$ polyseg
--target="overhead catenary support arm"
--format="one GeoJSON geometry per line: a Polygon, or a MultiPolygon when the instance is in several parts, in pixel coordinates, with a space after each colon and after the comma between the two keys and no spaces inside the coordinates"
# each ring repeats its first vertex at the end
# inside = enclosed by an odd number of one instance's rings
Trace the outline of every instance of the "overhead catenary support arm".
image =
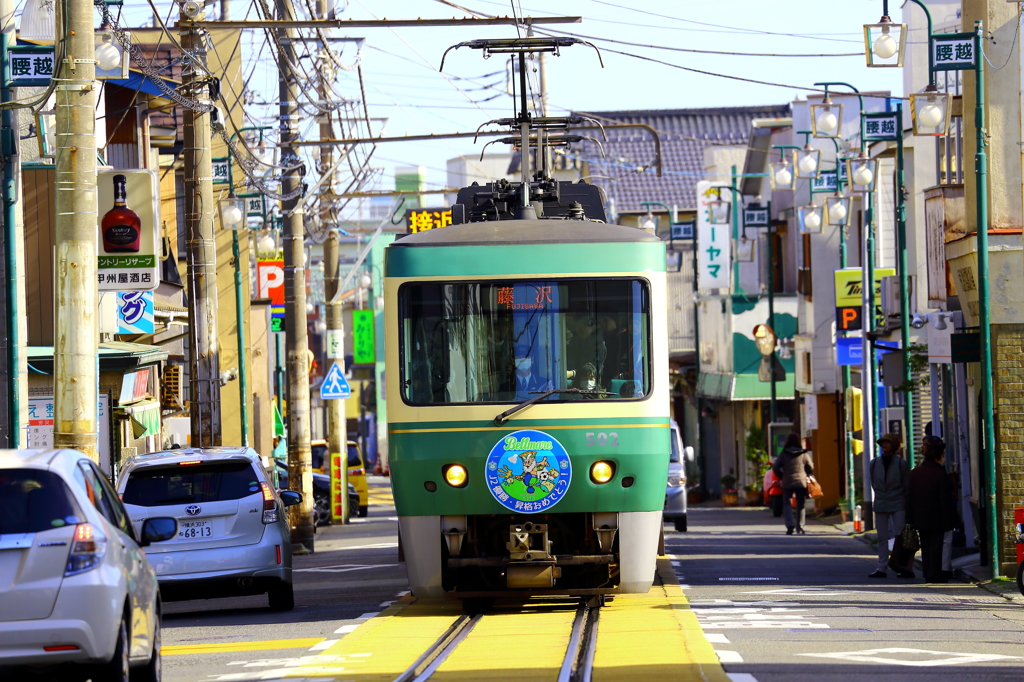
{"type": "Polygon", "coordinates": [[[582,16],[557,16],[533,18],[525,18],[507,17],[448,19],[370,20],[330,20],[326,19],[308,20],[260,20],[228,21],[179,21],[179,27],[190,23],[205,29],[291,29],[318,28],[325,29],[334,28],[345,30],[353,28],[448,27],[463,27],[505,25],[521,25],[528,20],[534,24],[560,24],[581,23],[582,16]]]}

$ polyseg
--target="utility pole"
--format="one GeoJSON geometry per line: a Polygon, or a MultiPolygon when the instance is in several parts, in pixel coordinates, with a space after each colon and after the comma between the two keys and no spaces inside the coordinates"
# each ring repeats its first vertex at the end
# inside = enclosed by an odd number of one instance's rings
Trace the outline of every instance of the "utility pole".
{"type": "MultiPolygon", "coordinates": [[[[302,503],[289,508],[289,519],[292,532],[293,552],[308,553],[314,550],[312,475],[310,440],[309,369],[306,315],[305,259],[302,197],[294,197],[282,202],[282,235],[284,246],[287,403],[289,489],[302,492],[302,503]]],[[[297,102],[299,96],[298,85],[292,66],[296,61],[293,39],[297,31],[290,28],[278,28],[277,34],[282,50],[280,57],[280,131],[281,165],[290,168],[283,172],[281,192],[285,197],[300,189],[301,179],[296,150],[291,143],[297,140],[299,117],[297,102]]],[[[293,9],[289,0],[276,0],[277,17],[281,20],[295,20],[293,9]]]]}
{"type": "MultiPolygon", "coordinates": [[[[345,401],[341,399],[327,400],[328,408],[328,448],[331,458],[332,494],[332,516],[335,523],[348,523],[349,513],[347,462],[347,441],[345,409],[345,401]],[[338,464],[334,466],[336,456],[338,464]],[[333,500],[335,493],[339,497],[333,500]]],[[[339,292],[341,282],[339,257],[340,249],[340,235],[337,229],[331,229],[325,243],[325,283],[327,346],[328,362],[340,362],[344,372],[344,336],[343,303],[331,301],[339,292]]]]}
{"type": "Polygon", "coordinates": [[[59,0],[56,7],[57,63],[55,67],[56,120],[57,140],[55,178],[55,281],[56,325],[54,341],[54,448],[77,448],[98,463],[98,287],[97,278],[98,256],[97,192],[95,124],[96,86],[94,52],[94,9],[91,0],[59,0]]]}
{"type": "Polygon", "coordinates": [[[911,357],[910,320],[911,313],[910,282],[907,248],[904,165],[902,103],[898,101],[896,108],[898,126],[897,135],[896,219],[897,225],[897,250],[900,284],[901,329],[902,376],[904,389],[904,422],[906,426],[905,442],[905,457],[910,466],[914,467],[916,452],[915,444],[914,393],[914,380],[910,364],[911,357]]]}
{"type": "MultiPolygon", "coordinates": [[[[331,477],[331,507],[332,523],[348,524],[349,515],[346,417],[344,399],[327,400],[328,420],[328,451],[330,460],[329,469],[331,477]]],[[[340,247],[340,233],[335,229],[330,229],[324,246],[326,327],[327,331],[327,363],[340,362],[344,372],[344,337],[343,304],[334,301],[341,283],[339,263],[340,247]]],[[[334,179],[329,178],[320,196],[320,219],[325,227],[333,224],[333,212],[331,207],[334,197],[334,179]]],[[[325,52],[331,49],[329,44],[323,44],[324,57],[321,61],[320,101],[324,102],[331,101],[329,84],[326,80],[328,75],[333,73],[332,63],[325,52]]],[[[323,140],[334,139],[333,125],[330,112],[321,113],[319,138],[323,140]]],[[[334,163],[334,149],[332,145],[323,145],[320,151],[320,163],[322,172],[329,172],[334,163]]],[[[326,0],[316,0],[317,18],[327,19],[328,8],[326,0]]]]}
{"type": "MultiPolygon", "coordinates": [[[[184,150],[185,217],[187,256],[187,288],[189,308],[190,392],[191,445],[195,447],[221,446],[220,383],[216,267],[216,243],[214,229],[215,204],[212,181],[211,132],[210,113],[185,107],[183,112],[184,126],[184,150]]],[[[191,57],[182,72],[182,89],[192,99],[202,104],[211,104],[209,81],[206,76],[206,44],[203,30],[191,23],[182,11],[181,46],[191,57]]],[[[199,18],[206,17],[204,8],[199,18]]]]}
{"type": "MultiPolygon", "coordinates": [[[[3,232],[5,308],[6,322],[4,338],[0,340],[0,346],[7,345],[2,356],[6,361],[6,367],[2,369],[7,412],[6,424],[0,425],[0,444],[9,448],[25,448],[27,416],[27,363],[25,341],[25,279],[23,215],[20,203],[20,179],[21,171],[17,130],[18,110],[4,109],[0,123],[5,132],[4,143],[10,147],[3,150],[4,161],[3,172],[3,232]]],[[[3,25],[2,44],[4,72],[0,99],[7,103],[13,99],[11,88],[7,87],[10,76],[10,65],[7,47],[16,43],[15,20],[15,2],[11,0],[0,0],[0,21],[3,25]]]]}

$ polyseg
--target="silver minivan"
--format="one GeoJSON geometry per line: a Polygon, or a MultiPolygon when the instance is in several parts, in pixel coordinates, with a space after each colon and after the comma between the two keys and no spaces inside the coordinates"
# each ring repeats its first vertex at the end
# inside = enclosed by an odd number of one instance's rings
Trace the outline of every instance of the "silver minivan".
{"type": "Polygon", "coordinates": [[[671,448],[664,511],[664,520],[674,522],[675,530],[682,532],[687,531],[687,482],[685,470],[685,462],[692,462],[694,458],[694,452],[692,447],[683,445],[679,426],[675,420],[671,420],[670,426],[671,436],[671,448]]]}
{"type": "Polygon", "coordinates": [[[284,508],[301,502],[301,493],[275,490],[259,456],[252,448],[179,449],[136,456],[123,465],[117,489],[133,523],[138,527],[149,517],[166,516],[178,519],[178,535],[171,541],[150,549],[146,555],[156,571],[164,601],[202,599],[267,593],[272,610],[291,610],[293,606],[291,535],[284,508]]]}

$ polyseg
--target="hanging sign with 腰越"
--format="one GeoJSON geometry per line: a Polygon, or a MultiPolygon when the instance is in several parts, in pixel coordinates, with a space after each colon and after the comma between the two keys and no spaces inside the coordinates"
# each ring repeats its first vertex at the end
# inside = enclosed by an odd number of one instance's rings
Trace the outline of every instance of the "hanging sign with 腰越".
{"type": "Polygon", "coordinates": [[[726,224],[711,224],[710,202],[718,200],[729,201],[731,192],[723,192],[719,198],[719,191],[712,189],[711,182],[701,181],[696,186],[697,201],[698,261],[698,290],[726,289],[730,288],[731,238],[731,227],[726,224]]]}
{"type": "Polygon", "coordinates": [[[956,33],[935,34],[931,36],[930,45],[932,52],[933,70],[975,70],[979,68],[977,42],[977,34],[970,32],[956,33]]]}
{"type": "Polygon", "coordinates": [[[817,177],[811,179],[811,193],[833,193],[838,191],[838,172],[834,170],[832,171],[821,171],[817,177]]]}
{"type": "Polygon", "coordinates": [[[863,114],[864,141],[896,141],[901,130],[898,112],[873,112],[863,114]]]}
{"type": "Polygon", "coordinates": [[[769,226],[769,217],[768,207],[756,204],[752,204],[745,207],[743,215],[743,226],[747,228],[761,228],[769,226]]]}

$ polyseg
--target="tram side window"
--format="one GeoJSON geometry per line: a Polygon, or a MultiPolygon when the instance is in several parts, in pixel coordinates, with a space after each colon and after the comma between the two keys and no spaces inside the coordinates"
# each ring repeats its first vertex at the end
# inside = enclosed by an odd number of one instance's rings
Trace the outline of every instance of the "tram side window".
{"type": "Polygon", "coordinates": [[[407,403],[424,405],[488,402],[520,402],[547,390],[573,388],[596,393],[565,393],[549,396],[550,401],[590,399],[634,400],[650,394],[649,292],[645,281],[625,279],[436,283],[409,283],[400,290],[401,323],[402,393],[407,403]]]}

